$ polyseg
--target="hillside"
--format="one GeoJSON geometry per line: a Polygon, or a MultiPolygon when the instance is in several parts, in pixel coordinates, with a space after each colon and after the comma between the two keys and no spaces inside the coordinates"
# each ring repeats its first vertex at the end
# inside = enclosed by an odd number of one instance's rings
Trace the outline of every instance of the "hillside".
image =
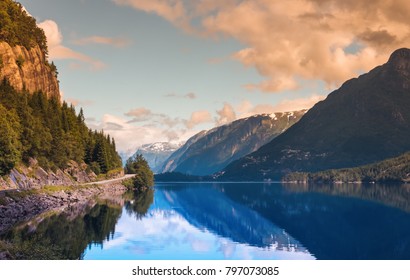
{"type": "Polygon", "coordinates": [[[26,92],[17,92],[5,79],[0,85],[0,176],[8,174],[19,162],[29,163],[30,158],[35,158],[44,169],[66,168],[70,160],[81,163],[85,161],[96,174],[105,173],[113,169],[121,167],[121,161],[116,151],[115,140],[101,132],[89,130],[86,125],[83,111],[76,113],[75,108],[64,102],[60,103],[59,99],[49,98],[43,93],[30,94],[26,92]]]}
{"type": "Polygon", "coordinates": [[[313,172],[330,169],[354,167],[377,162],[389,158],[396,157],[410,150],[410,49],[399,49],[392,54],[388,62],[357,78],[349,80],[338,89],[333,92],[323,101],[316,104],[300,121],[278,137],[255,152],[233,163],[223,170],[221,180],[247,180],[280,179],[285,174],[292,172],[313,172]]]}
{"type": "MultiPolygon", "coordinates": [[[[61,101],[58,84],[56,66],[47,62],[47,45],[43,30],[37,27],[35,19],[30,16],[23,10],[21,5],[11,0],[5,0],[0,3],[0,148],[0,176],[8,175],[19,163],[28,165],[32,162],[38,162],[39,166],[45,170],[57,171],[59,169],[66,169],[74,162],[80,166],[84,163],[88,165],[87,171],[93,171],[97,174],[106,172],[121,167],[121,161],[116,151],[114,139],[102,132],[92,131],[86,126],[83,111],[77,112],[73,106],[61,101]]],[[[16,176],[12,176],[11,181],[16,180],[16,176]]],[[[20,174],[17,170],[14,174],[20,174]]]]}
{"type": "Polygon", "coordinates": [[[388,159],[378,163],[354,168],[329,170],[315,173],[290,173],[283,178],[283,181],[313,182],[328,183],[339,183],[360,182],[369,183],[378,182],[382,183],[393,182],[410,182],[410,152],[395,158],[388,159]]]}
{"type": "Polygon", "coordinates": [[[205,132],[201,132],[192,138],[182,147],[171,156],[164,165],[163,172],[178,172],[193,175],[203,176],[212,174],[220,170],[233,161],[255,151],[260,147],[270,141],[297,122],[306,111],[301,111],[293,112],[257,115],[235,121],[229,124],[224,125],[205,132]]]}

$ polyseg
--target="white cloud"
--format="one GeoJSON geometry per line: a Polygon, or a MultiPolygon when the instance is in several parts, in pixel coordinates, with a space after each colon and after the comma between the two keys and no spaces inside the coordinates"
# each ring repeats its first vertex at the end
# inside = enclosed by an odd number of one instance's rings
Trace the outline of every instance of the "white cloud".
{"type": "Polygon", "coordinates": [[[147,143],[151,143],[161,141],[167,141],[166,136],[164,136],[161,129],[153,127],[139,126],[134,125],[129,123],[127,119],[125,119],[109,114],[105,114],[101,120],[97,122],[98,121],[87,120],[87,124],[91,129],[104,130],[104,132],[111,135],[115,139],[118,150],[123,152],[127,152],[131,154],[135,152],[137,148],[142,145],[147,143]]]}
{"type": "Polygon", "coordinates": [[[91,70],[98,70],[104,68],[105,64],[102,62],[79,52],[73,50],[63,45],[63,36],[56,22],[52,20],[46,20],[38,24],[39,27],[43,29],[47,38],[49,53],[49,58],[52,60],[66,59],[80,61],[86,63],[91,66],[91,70]]]}

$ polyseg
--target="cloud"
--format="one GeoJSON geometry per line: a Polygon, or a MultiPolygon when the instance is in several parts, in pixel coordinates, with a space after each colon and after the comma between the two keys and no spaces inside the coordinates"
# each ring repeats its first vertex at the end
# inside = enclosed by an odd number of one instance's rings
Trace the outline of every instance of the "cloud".
{"type": "Polygon", "coordinates": [[[305,98],[290,99],[286,99],[274,105],[270,104],[260,104],[254,105],[249,101],[246,100],[240,103],[236,108],[237,113],[241,119],[249,116],[257,114],[267,114],[280,112],[284,112],[297,111],[305,109],[309,109],[313,106],[320,101],[324,100],[327,96],[316,95],[312,95],[312,96],[305,98]]]}
{"type": "Polygon", "coordinates": [[[130,6],[136,9],[144,11],[144,12],[157,14],[159,16],[164,18],[172,23],[177,26],[182,28],[186,30],[190,30],[189,20],[186,13],[183,1],[181,0],[113,0],[116,4],[126,6],[130,6]]]}
{"type": "Polygon", "coordinates": [[[84,62],[90,65],[92,70],[99,70],[105,67],[104,63],[98,60],[92,58],[84,54],[75,51],[67,47],[62,44],[63,40],[62,34],[56,22],[52,20],[46,20],[38,24],[39,27],[43,29],[47,38],[49,53],[49,58],[52,60],[66,59],[79,61],[84,62]]]}
{"type": "Polygon", "coordinates": [[[230,104],[226,103],[225,103],[222,109],[218,111],[217,112],[218,117],[216,120],[216,125],[218,126],[229,123],[235,120],[236,120],[236,114],[233,107],[230,104]]]}
{"type": "Polygon", "coordinates": [[[79,45],[100,44],[105,45],[109,45],[118,48],[123,48],[130,45],[131,43],[130,39],[124,38],[114,38],[99,36],[92,36],[90,37],[82,38],[74,41],[75,44],[79,45]]]}
{"type": "Polygon", "coordinates": [[[66,102],[75,106],[89,106],[94,104],[94,101],[90,100],[83,100],[72,98],[66,98],[65,100],[66,102]]]}
{"type": "Polygon", "coordinates": [[[337,87],[344,81],[385,62],[393,50],[410,45],[410,22],[408,18],[410,11],[410,2],[403,0],[388,1],[382,0],[345,1],[329,0],[270,1],[266,0],[189,1],[178,0],[111,0],[118,4],[130,6],[138,10],[159,15],[184,31],[214,38],[220,36],[234,38],[247,47],[232,54],[231,58],[237,60],[247,67],[253,67],[267,80],[258,84],[246,83],[245,88],[266,92],[277,92],[299,88],[301,82],[308,80],[320,80],[325,82],[329,88],[337,87]],[[352,51],[351,45],[357,46],[352,51]]]}
{"type": "Polygon", "coordinates": [[[167,141],[166,137],[162,134],[162,130],[154,127],[138,126],[129,123],[127,119],[108,114],[105,114],[100,121],[92,119],[87,119],[87,124],[91,129],[102,130],[114,138],[119,151],[134,153],[136,148],[144,144],[149,143],[160,141],[167,141]]]}
{"type": "Polygon", "coordinates": [[[132,117],[134,118],[129,122],[142,122],[148,120],[154,116],[154,115],[151,111],[151,110],[141,107],[139,108],[133,109],[126,113],[125,112],[125,116],[132,117]]]}
{"type": "Polygon", "coordinates": [[[196,99],[197,97],[195,93],[191,92],[189,93],[188,93],[184,95],[180,95],[173,93],[168,94],[164,95],[164,97],[171,98],[184,98],[189,99],[193,100],[191,99],[196,99]]]}
{"type": "Polygon", "coordinates": [[[185,120],[185,124],[188,129],[191,129],[200,124],[208,123],[212,122],[212,117],[210,113],[208,111],[204,110],[202,111],[197,111],[192,113],[190,119],[186,121],[185,120]]]}

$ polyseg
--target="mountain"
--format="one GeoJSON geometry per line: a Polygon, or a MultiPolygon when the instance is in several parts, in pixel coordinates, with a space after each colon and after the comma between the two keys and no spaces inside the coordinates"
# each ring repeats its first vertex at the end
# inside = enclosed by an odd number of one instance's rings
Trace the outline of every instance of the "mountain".
{"type": "Polygon", "coordinates": [[[218,127],[207,131],[203,131],[189,139],[186,144],[174,153],[165,163],[162,172],[178,172],[200,176],[212,174],[220,170],[233,161],[254,151],[280,134],[298,121],[306,111],[302,111],[282,113],[256,115],[235,121],[229,124],[218,127]]]}
{"type": "Polygon", "coordinates": [[[410,182],[410,151],[401,156],[364,166],[342,169],[335,169],[313,173],[305,173],[301,172],[291,173],[287,175],[283,178],[283,181],[290,182],[302,182],[335,183],[343,183],[360,182],[373,183],[377,182],[384,183],[400,182],[401,183],[410,182]]]}
{"type": "Polygon", "coordinates": [[[157,143],[146,144],[141,146],[135,153],[131,158],[136,158],[136,155],[141,154],[147,161],[150,167],[154,173],[158,173],[169,156],[179,148],[179,145],[166,142],[155,142],[157,143]]]}
{"type": "Polygon", "coordinates": [[[169,157],[164,163],[160,171],[160,173],[165,173],[174,171],[181,159],[189,148],[189,147],[195,143],[204,136],[206,135],[207,131],[204,130],[196,134],[187,140],[187,142],[174,152],[169,157]]]}
{"type": "Polygon", "coordinates": [[[330,94],[325,100],[318,103],[304,115],[300,121],[278,137],[255,152],[229,165],[222,171],[219,179],[228,180],[250,180],[279,179],[285,174],[290,172],[301,171],[313,172],[330,169],[353,167],[377,162],[389,158],[398,156],[410,150],[410,50],[402,48],[394,52],[386,64],[379,66],[367,73],[344,83],[341,87],[330,94]]]}

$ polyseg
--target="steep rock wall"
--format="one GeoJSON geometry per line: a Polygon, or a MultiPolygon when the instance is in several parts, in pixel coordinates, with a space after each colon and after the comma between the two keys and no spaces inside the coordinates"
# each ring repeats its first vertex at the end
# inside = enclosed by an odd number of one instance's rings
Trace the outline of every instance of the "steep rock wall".
{"type": "Polygon", "coordinates": [[[37,45],[29,50],[24,47],[20,46],[11,47],[7,42],[0,42],[0,80],[7,78],[11,85],[18,90],[26,89],[28,92],[33,93],[37,91],[41,91],[51,97],[60,98],[59,86],[55,71],[54,73],[49,65],[45,55],[37,45]]]}

